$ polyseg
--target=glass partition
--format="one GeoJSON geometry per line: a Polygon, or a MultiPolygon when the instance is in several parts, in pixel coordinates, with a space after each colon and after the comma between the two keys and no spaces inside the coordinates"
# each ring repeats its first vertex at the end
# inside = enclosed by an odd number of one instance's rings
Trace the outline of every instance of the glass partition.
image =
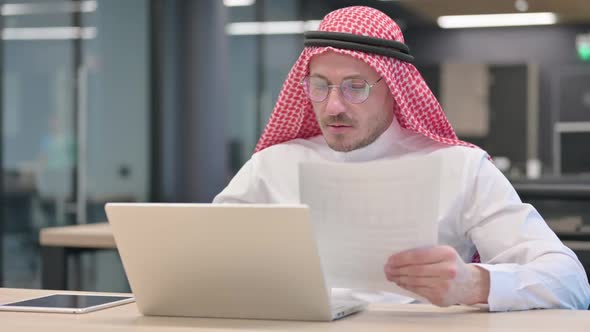
{"type": "MultiPolygon", "coordinates": [[[[148,201],[150,160],[149,151],[150,108],[149,101],[149,0],[102,0],[92,1],[22,0],[3,2],[2,7],[2,118],[2,166],[4,206],[3,212],[4,226],[0,233],[2,237],[2,287],[40,288],[40,259],[39,230],[45,227],[107,221],[102,208],[107,201],[148,201]]],[[[79,268],[84,276],[73,289],[123,290],[126,286],[116,252],[83,256],[79,268]]]]}

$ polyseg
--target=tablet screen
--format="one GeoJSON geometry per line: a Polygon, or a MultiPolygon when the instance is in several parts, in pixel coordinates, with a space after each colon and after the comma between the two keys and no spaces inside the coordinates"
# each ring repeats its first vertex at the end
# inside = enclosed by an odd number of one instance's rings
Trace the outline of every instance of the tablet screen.
{"type": "Polygon", "coordinates": [[[36,307],[51,308],[68,308],[81,309],[104,304],[127,299],[131,297],[117,296],[80,295],[68,295],[61,294],[57,295],[52,295],[13,303],[5,304],[5,306],[36,307]]]}

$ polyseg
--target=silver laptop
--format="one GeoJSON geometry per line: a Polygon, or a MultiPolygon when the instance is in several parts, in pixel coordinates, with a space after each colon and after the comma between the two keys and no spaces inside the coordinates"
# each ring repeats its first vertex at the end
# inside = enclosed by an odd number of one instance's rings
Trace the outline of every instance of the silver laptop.
{"type": "Polygon", "coordinates": [[[185,204],[141,203],[108,203],[105,208],[126,273],[140,312],[146,315],[234,318],[303,320],[326,321],[340,318],[363,309],[367,303],[354,301],[333,302],[323,276],[307,205],[185,204]]]}

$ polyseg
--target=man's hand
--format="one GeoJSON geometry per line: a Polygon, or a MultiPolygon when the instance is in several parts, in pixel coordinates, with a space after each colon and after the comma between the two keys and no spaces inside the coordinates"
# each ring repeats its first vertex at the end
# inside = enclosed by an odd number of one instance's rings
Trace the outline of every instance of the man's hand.
{"type": "Polygon", "coordinates": [[[401,287],[424,297],[434,304],[440,306],[448,306],[459,303],[468,305],[487,302],[490,286],[490,277],[488,271],[475,265],[465,264],[454,248],[447,246],[435,246],[404,251],[390,256],[384,268],[385,274],[387,279],[394,282],[401,287]]]}

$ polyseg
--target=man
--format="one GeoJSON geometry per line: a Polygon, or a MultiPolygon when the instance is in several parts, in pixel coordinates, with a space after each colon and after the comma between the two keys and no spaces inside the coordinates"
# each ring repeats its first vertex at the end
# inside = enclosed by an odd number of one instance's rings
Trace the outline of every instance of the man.
{"type": "Polygon", "coordinates": [[[319,32],[306,33],[306,47],[288,75],[270,119],[252,157],[213,202],[220,203],[299,203],[298,164],[302,162],[319,161],[355,162],[423,157],[438,154],[448,163],[466,171],[461,174],[444,174],[444,191],[454,193],[445,200],[439,222],[439,245],[394,253],[384,264],[384,277],[440,306],[488,303],[491,311],[520,310],[534,308],[571,308],[586,309],[590,301],[590,288],[583,268],[574,253],[561,243],[532,206],[522,203],[510,184],[489,160],[486,153],[470,144],[458,140],[439,104],[411,62],[412,58],[398,26],[382,12],[366,7],[349,7],[329,13],[320,24],[319,32]],[[478,251],[483,263],[469,263],[478,251]]]}

